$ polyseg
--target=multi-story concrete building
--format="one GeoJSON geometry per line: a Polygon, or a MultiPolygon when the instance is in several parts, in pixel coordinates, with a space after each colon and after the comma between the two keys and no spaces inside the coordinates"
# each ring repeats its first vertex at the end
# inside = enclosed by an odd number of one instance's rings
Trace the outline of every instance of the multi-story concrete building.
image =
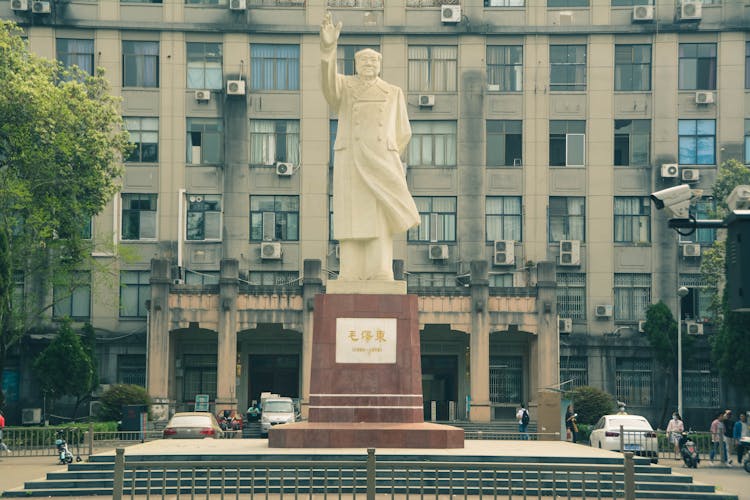
{"type": "MultiPolygon", "coordinates": [[[[383,77],[406,91],[413,136],[405,159],[405,172],[423,222],[396,243],[394,269],[419,298],[425,402],[436,401],[437,418],[467,418],[480,421],[511,418],[520,403],[530,401],[533,412],[557,391],[584,384],[604,388],[637,412],[656,418],[677,405],[640,329],[646,306],[661,299],[676,311],[678,285],[690,288],[680,310],[690,333],[712,333],[699,268],[702,249],[716,238],[710,229],[679,237],[649,202],[649,193],[684,182],[705,192],[695,214],[706,214],[718,163],[730,158],[745,159],[749,140],[750,4],[737,0],[364,0],[2,0],[0,16],[23,25],[33,52],[90,70],[101,65],[122,101],[122,112],[136,148],[127,162],[121,192],[93,223],[93,237],[102,247],[93,257],[111,273],[82,272],[85,284],[54,313],[92,322],[98,333],[102,383],[144,383],[157,402],[183,409],[199,394],[209,394],[216,407],[245,407],[264,390],[300,398],[304,409],[308,395],[314,294],[321,293],[339,266],[330,223],[332,146],[337,124],[321,94],[318,29],[326,9],[345,24],[339,46],[339,70],[352,73],[354,51],[369,46],[383,53],[383,77]],[[112,242],[126,258],[113,257],[112,242]]],[[[697,426],[735,397],[710,363],[708,346],[686,362],[684,376],[685,407],[697,426]]],[[[35,398],[26,366],[19,357],[9,380],[20,380],[10,404],[30,406],[35,398]]]]}

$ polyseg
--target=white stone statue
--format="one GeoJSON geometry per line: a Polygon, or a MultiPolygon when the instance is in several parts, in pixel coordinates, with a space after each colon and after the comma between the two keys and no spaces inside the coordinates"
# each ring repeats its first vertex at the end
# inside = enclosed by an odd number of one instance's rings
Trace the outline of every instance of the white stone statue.
{"type": "Polygon", "coordinates": [[[400,157],[405,150],[411,135],[404,95],[401,89],[380,79],[381,54],[371,49],[364,49],[355,54],[356,76],[345,76],[337,73],[336,56],[337,42],[342,26],[341,22],[333,25],[329,11],[322,20],[320,35],[322,82],[324,95],[332,110],[338,114],[338,128],[334,148],[335,153],[333,185],[333,221],[334,237],[340,244],[340,271],[338,280],[329,280],[327,286],[328,293],[406,293],[405,281],[394,282],[392,269],[393,237],[420,223],[419,214],[409,191],[400,157]]]}

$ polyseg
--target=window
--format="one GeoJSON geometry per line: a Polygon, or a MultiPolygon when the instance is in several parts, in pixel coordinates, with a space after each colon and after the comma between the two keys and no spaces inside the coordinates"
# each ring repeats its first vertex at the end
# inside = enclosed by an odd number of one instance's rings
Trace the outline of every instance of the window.
{"type": "Polygon", "coordinates": [[[253,286],[268,286],[272,287],[289,286],[299,286],[300,284],[299,272],[295,271],[250,271],[248,277],[249,282],[253,286]]]}
{"type": "Polygon", "coordinates": [[[222,119],[216,118],[187,118],[187,145],[186,160],[188,164],[221,164],[223,160],[224,141],[223,134],[223,123],[222,119]]]}
{"type": "Polygon", "coordinates": [[[457,46],[408,46],[408,86],[410,92],[455,92],[457,88],[457,46]]]}
{"type": "Polygon", "coordinates": [[[56,41],[56,58],[67,68],[76,66],[90,75],[94,75],[94,41],[83,39],[72,39],[58,38],[56,41]]]}
{"type": "Polygon", "coordinates": [[[569,391],[579,387],[588,386],[588,358],[584,356],[566,356],[560,358],[560,390],[569,391]]]}
{"type": "Polygon", "coordinates": [[[745,152],[744,157],[744,161],[745,165],[750,164],[750,120],[745,119],[744,124],[744,148],[745,152]]]}
{"type": "Polygon", "coordinates": [[[265,196],[251,195],[250,200],[250,241],[297,241],[299,237],[299,196],[265,196]]]}
{"type": "Polygon", "coordinates": [[[582,120],[551,120],[549,128],[550,137],[549,142],[549,166],[585,166],[585,132],[586,122],[582,120]]]}
{"type": "Polygon", "coordinates": [[[362,8],[383,8],[384,0],[328,0],[326,4],[330,7],[339,7],[362,8]]]}
{"type": "Polygon", "coordinates": [[[73,271],[62,280],[53,286],[53,318],[69,318],[78,320],[90,318],[91,300],[91,273],[88,271],[73,271]]]}
{"type": "Polygon", "coordinates": [[[228,0],[185,0],[185,4],[190,5],[215,5],[226,4],[228,0]]]}
{"type": "Polygon", "coordinates": [[[714,291],[707,284],[700,273],[688,273],[679,275],[679,286],[688,288],[688,294],[681,299],[681,319],[702,322],[710,322],[713,316],[710,311],[711,302],[714,291]]]}
{"type": "Polygon", "coordinates": [[[616,388],[616,396],[617,400],[626,402],[630,406],[648,406],[652,404],[653,379],[652,370],[652,361],[649,359],[635,358],[616,358],[616,370],[615,374],[616,388]]]}
{"type": "Polygon", "coordinates": [[[157,194],[122,194],[122,207],[121,240],[152,240],[157,238],[157,194]]]}
{"type": "Polygon", "coordinates": [[[494,404],[513,403],[520,403],[524,401],[523,394],[523,359],[519,356],[491,356],[489,365],[489,394],[490,402],[494,404]]]}
{"type": "MultiPolygon", "coordinates": [[[[692,216],[699,220],[704,219],[709,219],[713,217],[716,210],[716,202],[714,198],[710,197],[704,197],[691,203],[689,211],[692,216]]],[[[685,241],[707,245],[711,245],[716,239],[716,229],[710,228],[698,228],[689,235],[680,235],[680,241],[685,241]]]]}
{"type": "Polygon", "coordinates": [[[223,89],[222,59],[222,43],[187,42],[187,88],[192,89],[223,89]]]}
{"type": "Polygon", "coordinates": [[[519,196],[498,196],[496,197],[486,197],[486,204],[485,214],[486,222],[486,240],[490,242],[498,240],[509,240],[522,241],[522,198],[519,196]]]}
{"type": "Polygon", "coordinates": [[[457,286],[455,273],[427,272],[410,272],[406,274],[407,282],[407,288],[412,289],[439,288],[454,288],[457,286]]]}
{"type": "Polygon", "coordinates": [[[549,242],[558,242],[562,240],[574,240],[585,241],[585,197],[557,197],[553,196],[549,198],[549,242]]]}
{"type": "Polygon", "coordinates": [[[13,281],[13,288],[11,298],[11,304],[16,310],[21,311],[24,309],[25,295],[25,286],[24,273],[21,271],[13,271],[12,277],[13,281]]]}
{"type": "Polygon", "coordinates": [[[120,0],[120,3],[144,3],[161,4],[163,0],[120,0]]]}
{"type": "Polygon", "coordinates": [[[328,212],[329,232],[328,239],[333,242],[338,241],[334,237],[334,231],[333,202],[333,196],[329,194],[328,199],[328,212]]]}
{"type": "Polygon", "coordinates": [[[715,147],[716,131],[715,120],[711,119],[695,120],[691,119],[689,120],[679,120],[678,124],[679,140],[679,163],[682,165],[715,165],[715,147]]]}
{"type": "Polygon", "coordinates": [[[484,7],[523,7],[525,4],[525,0],[484,0],[484,7]]]}
{"type": "Polygon", "coordinates": [[[486,126],[487,139],[486,150],[486,161],[488,166],[522,166],[522,120],[488,120],[486,126]]]}
{"type": "Polygon", "coordinates": [[[217,383],[217,355],[215,354],[184,354],[182,359],[183,373],[183,388],[182,401],[194,401],[196,394],[207,394],[212,401],[216,399],[217,383]]]}
{"type": "Polygon", "coordinates": [[[652,52],[651,45],[645,44],[640,44],[636,45],[615,45],[615,91],[651,91],[651,62],[652,52]]]}
{"type": "Polygon", "coordinates": [[[614,166],[645,166],[649,165],[650,157],[650,120],[614,120],[614,166]]]}
{"type": "Polygon", "coordinates": [[[335,154],[334,147],[336,139],[337,131],[338,120],[330,120],[329,125],[329,166],[334,166],[335,154]]]}
{"type": "Polygon", "coordinates": [[[188,199],[186,226],[186,239],[190,241],[221,240],[221,235],[222,216],[221,195],[189,194],[188,199]]]}
{"type": "Polygon", "coordinates": [[[551,8],[560,7],[585,7],[589,5],[589,0],[547,0],[547,6],[551,8]]]}
{"type": "Polygon", "coordinates": [[[299,63],[300,51],[298,45],[254,44],[251,47],[251,89],[256,90],[299,90],[299,63]]]}
{"type": "Polygon", "coordinates": [[[146,356],[139,354],[122,354],[117,356],[117,384],[130,384],[145,387],[146,377],[146,356]]]}
{"type": "Polygon", "coordinates": [[[488,91],[522,91],[523,65],[523,46],[519,45],[512,46],[488,46],[486,50],[487,70],[488,91]]]}
{"type": "MultiPolygon", "coordinates": [[[[337,45],[337,69],[339,73],[347,75],[353,75],[356,73],[355,60],[354,56],[359,51],[368,48],[380,52],[380,47],[376,44],[372,45],[337,45]]],[[[382,0],[375,0],[381,2],[381,8],[382,6],[382,0]]],[[[353,0],[342,0],[345,2],[353,0]]],[[[329,0],[329,6],[331,1],[329,0]]]]}
{"type": "Polygon", "coordinates": [[[159,42],[137,41],[122,41],[123,61],[123,87],[159,87],[159,42]]]}
{"type": "Polygon", "coordinates": [[[712,90],[716,89],[716,78],[717,48],[715,43],[681,43],[679,46],[679,90],[712,90]]]}
{"type": "Polygon", "coordinates": [[[455,197],[415,197],[414,200],[420,215],[420,225],[408,230],[408,241],[431,242],[449,242],[456,241],[456,207],[457,203],[455,197]]]}
{"type": "Polygon", "coordinates": [[[120,317],[144,318],[147,316],[146,301],[150,299],[150,271],[120,271],[120,317]]]}
{"type": "Polygon", "coordinates": [[[750,42],[746,42],[745,65],[745,89],[750,88],[750,42]]]}
{"type": "Polygon", "coordinates": [[[300,160],[300,125],[298,120],[250,120],[250,164],[255,165],[272,165],[276,162],[289,162],[299,166],[300,160]]]}
{"type": "Polygon", "coordinates": [[[614,242],[619,243],[641,243],[650,242],[650,227],[651,205],[649,197],[616,197],[614,199],[614,242]]]}
{"type": "Polygon", "coordinates": [[[617,321],[637,321],[645,319],[646,315],[646,309],[651,303],[651,274],[614,273],[614,293],[615,297],[614,318],[617,321]]]}
{"type": "Polygon", "coordinates": [[[455,167],[457,163],[456,154],[457,140],[456,121],[418,121],[411,123],[412,131],[412,136],[408,146],[408,164],[413,167],[455,167]]]}
{"type": "Polygon", "coordinates": [[[653,0],[612,0],[611,3],[612,6],[627,6],[648,5],[653,5],[653,0]]]}
{"type": "Polygon", "coordinates": [[[185,284],[192,285],[208,286],[211,285],[219,285],[220,275],[220,271],[197,271],[188,269],[184,269],[184,276],[185,284]]]}
{"type": "Polygon", "coordinates": [[[683,368],[683,395],[685,406],[691,408],[707,408],[712,409],[720,407],[720,389],[722,386],[719,375],[711,370],[711,363],[707,360],[703,360],[691,363],[688,359],[689,368],[683,368]]]}
{"type": "Polygon", "coordinates": [[[514,286],[513,275],[512,273],[492,273],[494,274],[489,274],[488,279],[490,288],[511,288],[514,286]]]}
{"type": "Polygon", "coordinates": [[[555,91],[581,91],[586,90],[586,45],[550,45],[550,90],[555,91]]]}
{"type": "Polygon", "coordinates": [[[134,147],[129,156],[125,161],[136,163],[154,163],[158,162],[159,121],[157,117],[152,118],[146,117],[124,117],[125,126],[129,133],[130,140],[134,147]]]}
{"type": "Polygon", "coordinates": [[[577,320],[586,320],[586,277],[585,273],[557,273],[556,278],[558,284],[557,289],[557,313],[562,318],[569,318],[577,320]]]}

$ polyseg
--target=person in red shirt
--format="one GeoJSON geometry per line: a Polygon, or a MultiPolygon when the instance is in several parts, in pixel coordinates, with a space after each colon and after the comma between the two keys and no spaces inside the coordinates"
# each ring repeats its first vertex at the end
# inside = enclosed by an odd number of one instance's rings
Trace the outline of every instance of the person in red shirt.
{"type": "Polygon", "coordinates": [[[3,414],[1,410],[0,412],[0,451],[3,451],[10,452],[10,450],[7,446],[3,441],[3,430],[5,426],[5,419],[3,414]]]}

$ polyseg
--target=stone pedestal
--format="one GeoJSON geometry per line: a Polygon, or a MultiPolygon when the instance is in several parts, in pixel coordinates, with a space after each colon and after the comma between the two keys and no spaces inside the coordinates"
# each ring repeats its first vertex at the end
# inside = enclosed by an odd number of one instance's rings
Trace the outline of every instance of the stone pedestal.
{"type": "Polygon", "coordinates": [[[293,423],[272,428],[269,433],[269,447],[312,447],[463,448],[463,429],[450,426],[423,423],[423,411],[417,297],[413,295],[350,294],[316,295],[315,302],[312,364],[311,369],[308,422],[293,423]]]}

